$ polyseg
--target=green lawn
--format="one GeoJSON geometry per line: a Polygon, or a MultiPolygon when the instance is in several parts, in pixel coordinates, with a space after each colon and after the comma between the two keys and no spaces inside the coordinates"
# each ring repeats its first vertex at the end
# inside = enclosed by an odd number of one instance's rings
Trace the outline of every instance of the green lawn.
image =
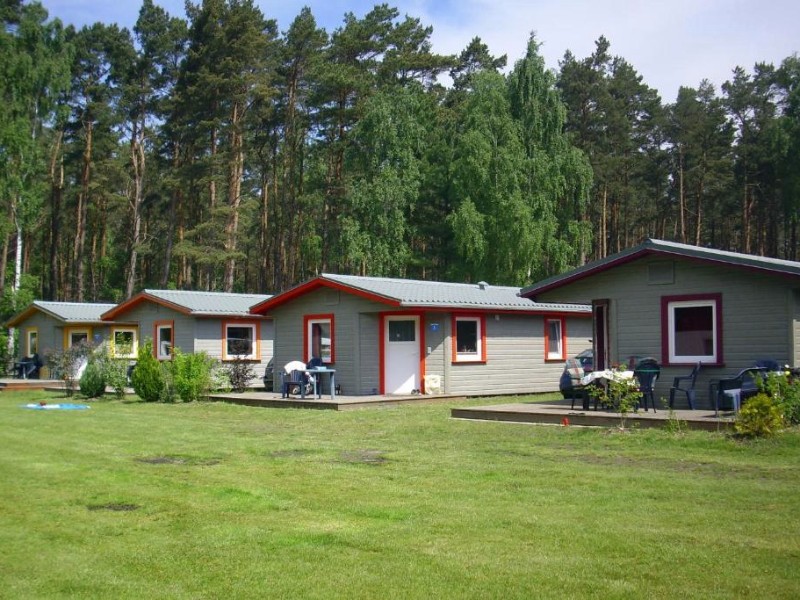
{"type": "Polygon", "coordinates": [[[163,405],[113,401],[92,402],[89,411],[32,411],[19,406],[32,400],[60,401],[54,394],[0,393],[0,596],[4,598],[744,598],[800,598],[800,431],[786,433],[774,440],[740,443],[718,433],[627,432],[450,420],[447,404],[342,412],[241,407],[217,403],[163,405]]]}

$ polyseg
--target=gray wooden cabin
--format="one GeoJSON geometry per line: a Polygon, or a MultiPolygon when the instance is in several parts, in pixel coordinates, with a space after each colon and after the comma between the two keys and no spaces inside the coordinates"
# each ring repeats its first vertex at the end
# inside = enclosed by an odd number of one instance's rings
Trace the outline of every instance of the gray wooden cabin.
{"type": "Polygon", "coordinates": [[[523,289],[520,295],[538,302],[576,302],[592,304],[595,368],[628,362],[630,356],[653,356],[662,364],[662,372],[656,386],[656,398],[667,398],[674,377],[688,374],[696,362],[703,363],[696,387],[699,402],[709,407],[708,384],[710,379],[732,375],[762,359],[776,360],[780,365],[800,366],[800,263],[716,250],[657,240],[648,240],[640,245],[523,289]]]}
{"type": "Polygon", "coordinates": [[[305,362],[316,356],[336,371],[336,381],[346,395],[441,393],[466,395],[522,394],[557,390],[565,358],[590,347],[591,326],[590,307],[567,304],[540,304],[518,297],[519,288],[493,286],[486,284],[462,284],[324,274],[253,307],[252,312],[273,318],[275,325],[275,366],[277,383],[283,365],[296,359],[305,362]]]}
{"type": "MultiPolygon", "coordinates": [[[[79,303],[36,300],[5,323],[5,328],[15,328],[19,330],[18,359],[38,353],[43,362],[51,352],[63,350],[80,343],[100,344],[108,339],[110,334],[110,324],[102,320],[101,316],[116,305],[103,303],[79,303]]],[[[49,374],[49,369],[44,368],[41,375],[45,379],[49,374]]]]}
{"type": "Polygon", "coordinates": [[[116,332],[131,331],[136,335],[136,345],[149,338],[153,341],[154,353],[159,360],[170,360],[174,347],[185,353],[195,353],[203,351],[224,364],[238,357],[243,357],[252,364],[255,372],[251,385],[259,385],[273,353],[273,326],[271,320],[250,313],[250,306],[263,302],[271,296],[264,295],[172,290],[146,290],[103,313],[103,319],[114,327],[116,332]]]}

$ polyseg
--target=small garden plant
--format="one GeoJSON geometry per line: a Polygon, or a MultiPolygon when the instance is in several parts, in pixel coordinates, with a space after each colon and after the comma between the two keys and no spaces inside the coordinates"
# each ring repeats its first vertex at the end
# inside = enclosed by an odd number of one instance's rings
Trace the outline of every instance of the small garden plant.
{"type": "MultiPolygon", "coordinates": [[[[628,414],[635,411],[641,398],[641,394],[634,379],[624,378],[620,376],[612,376],[607,382],[606,386],[595,385],[589,387],[589,394],[603,406],[611,408],[620,413],[620,428],[625,429],[628,414]]],[[[619,371],[615,369],[611,371],[616,375],[619,371]]]]}

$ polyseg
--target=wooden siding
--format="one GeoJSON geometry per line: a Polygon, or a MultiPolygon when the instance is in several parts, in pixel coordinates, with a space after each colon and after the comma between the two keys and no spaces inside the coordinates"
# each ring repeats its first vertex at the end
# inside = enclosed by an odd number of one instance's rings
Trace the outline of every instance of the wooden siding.
{"type": "MultiPolygon", "coordinates": [[[[666,362],[662,354],[661,297],[702,294],[722,294],[722,339],[725,364],[721,367],[704,367],[697,382],[698,397],[706,402],[709,379],[732,374],[762,358],[774,359],[780,362],[792,362],[792,316],[788,309],[794,283],[787,279],[724,266],[686,260],[665,261],[664,257],[650,257],[629,263],[538,296],[537,301],[589,302],[594,299],[610,299],[609,322],[611,362],[626,363],[630,356],[653,356],[662,363],[666,362]],[[648,283],[652,272],[664,274],[666,263],[672,263],[673,278],[659,277],[648,283]]],[[[674,376],[688,374],[690,366],[665,367],[656,386],[656,397],[666,398],[674,376]]]]}
{"type": "MultiPolygon", "coordinates": [[[[204,351],[211,357],[221,361],[223,348],[222,331],[222,323],[226,320],[218,318],[200,318],[183,314],[172,309],[153,302],[142,302],[118,317],[120,322],[137,324],[139,328],[139,343],[154,336],[154,327],[156,322],[173,321],[174,347],[186,353],[194,353],[204,351]]],[[[260,385],[267,364],[273,355],[273,346],[274,334],[272,321],[265,320],[260,322],[261,332],[260,361],[252,364],[256,374],[250,385],[260,385]]]]}
{"type": "Polygon", "coordinates": [[[275,358],[276,382],[280,380],[280,374],[285,364],[294,360],[305,361],[304,342],[304,315],[334,314],[334,324],[335,364],[331,366],[336,370],[336,380],[346,394],[371,394],[378,386],[378,313],[388,308],[383,305],[355,296],[328,289],[319,289],[299,297],[275,309],[269,316],[274,317],[275,327],[275,358]]]}
{"type": "MultiPolygon", "coordinates": [[[[442,391],[451,394],[480,395],[544,392],[557,390],[559,377],[563,369],[563,361],[544,362],[544,317],[536,316],[486,313],[488,359],[486,364],[451,364],[451,316],[449,312],[425,312],[421,326],[424,330],[426,375],[439,375],[442,379],[442,391]],[[438,327],[430,328],[434,322],[438,327]]],[[[290,360],[304,360],[303,337],[304,315],[333,314],[335,322],[334,333],[337,383],[341,384],[345,394],[372,395],[379,387],[380,313],[417,312],[413,310],[400,310],[356,296],[333,290],[316,290],[299,297],[277,308],[269,315],[275,319],[275,361],[277,373],[290,360]]],[[[567,318],[568,352],[575,354],[586,348],[591,334],[591,320],[588,316],[567,318]]]]}
{"type": "MultiPolygon", "coordinates": [[[[448,393],[469,395],[492,394],[524,394],[557,391],[560,376],[564,368],[564,361],[545,361],[544,321],[546,317],[488,313],[486,317],[486,363],[452,363],[448,344],[446,364],[447,371],[448,393]]],[[[569,318],[566,325],[568,352],[574,354],[586,348],[587,341],[591,336],[591,320],[587,318],[569,318]]]]}
{"type": "Polygon", "coordinates": [[[38,331],[38,338],[39,354],[44,362],[48,353],[55,351],[60,351],[64,349],[64,332],[66,328],[77,329],[90,329],[92,336],[89,341],[93,342],[98,338],[101,342],[108,339],[109,327],[104,325],[67,324],[37,310],[17,328],[20,337],[19,354],[24,353],[26,349],[25,334],[30,329],[35,327],[38,331]]]}

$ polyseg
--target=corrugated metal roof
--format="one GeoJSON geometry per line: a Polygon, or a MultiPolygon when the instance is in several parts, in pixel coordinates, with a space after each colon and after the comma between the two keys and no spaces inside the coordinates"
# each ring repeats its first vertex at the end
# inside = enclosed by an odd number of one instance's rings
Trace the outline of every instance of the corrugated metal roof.
{"type": "Polygon", "coordinates": [[[399,302],[403,307],[433,307],[465,309],[575,312],[580,313],[591,312],[591,308],[585,305],[554,303],[537,303],[519,296],[519,287],[495,286],[483,283],[473,284],[438,282],[415,280],[328,274],[323,274],[322,278],[342,285],[399,302]]]}
{"type": "Polygon", "coordinates": [[[195,291],[173,290],[147,290],[143,292],[150,296],[181,307],[185,309],[194,315],[200,315],[251,316],[250,307],[269,299],[269,295],[195,291]]]}
{"type": "Polygon", "coordinates": [[[800,276],[800,262],[791,261],[701,247],[655,239],[649,239],[641,244],[567,272],[543,280],[523,289],[520,293],[526,297],[531,297],[544,291],[554,289],[572,282],[646,255],[670,255],[683,257],[786,276],[800,276]]]}
{"type": "Polygon", "coordinates": [[[101,315],[112,308],[115,304],[97,303],[84,303],[62,302],[35,300],[32,305],[62,321],[72,323],[78,322],[85,323],[97,323],[101,322],[101,315]]]}

